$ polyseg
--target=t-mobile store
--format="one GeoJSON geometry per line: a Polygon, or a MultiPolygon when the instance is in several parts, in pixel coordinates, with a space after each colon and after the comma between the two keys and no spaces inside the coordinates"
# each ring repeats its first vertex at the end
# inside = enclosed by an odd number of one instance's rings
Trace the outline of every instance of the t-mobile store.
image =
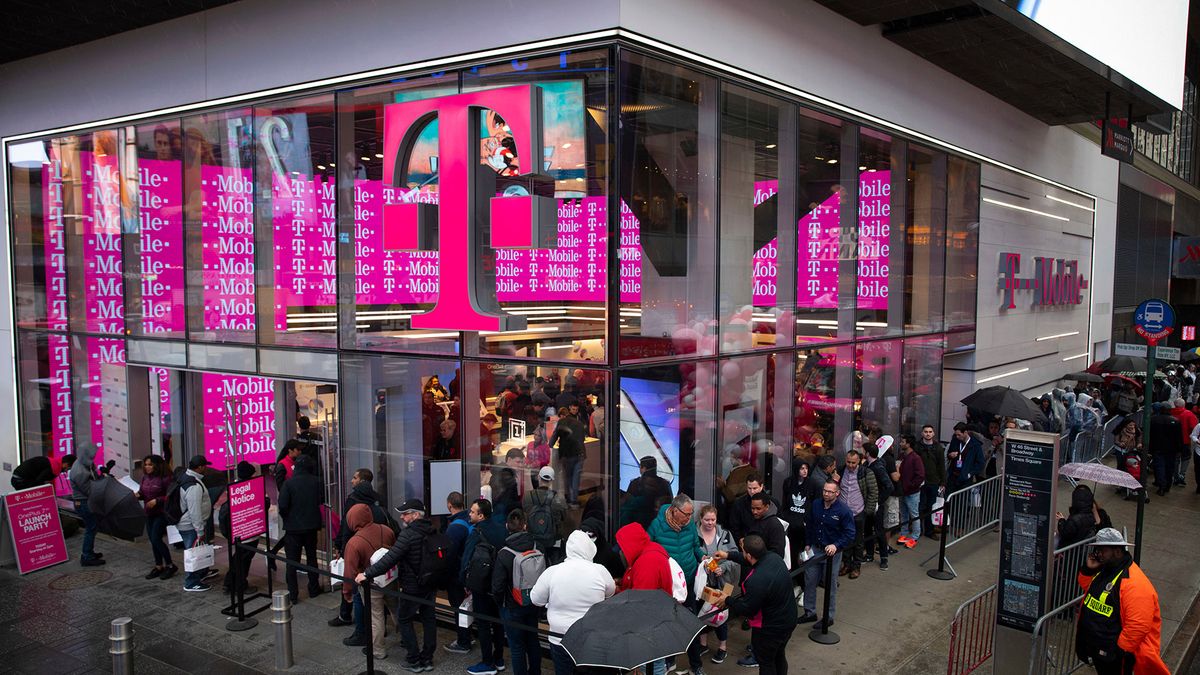
{"type": "Polygon", "coordinates": [[[442,514],[449,491],[518,500],[542,466],[556,469],[555,487],[574,501],[568,527],[594,514],[612,528],[636,516],[624,492],[647,456],[673,488],[706,503],[720,501],[730,473],[747,464],[781,484],[794,453],[845,452],[856,431],[912,435],[952,415],[942,372],[974,357],[981,316],[1000,317],[1005,276],[1031,275],[1037,244],[1003,222],[1037,230],[1031,210],[1086,224],[1086,261],[1090,267],[1091,214],[1058,202],[1091,203],[1082,193],[988,164],[977,156],[884,122],[612,32],[602,38],[566,40],[289,89],[10,141],[6,146],[21,455],[63,455],[91,443],[123,473],[152,452],[179,464],[200,453],[224,470],[242,460],[269,465],[305,415],[320,438],[329,503],[340,503],[354,469],[368,466],[389,505],[418,496],[442,514]],[[995,280],[993,243],[1007,240],[1029,254],[995,280]],[[585,437],[551,444],[573,402],[585,437]],[[994,228],[980,227],[981,203],[998,214],[994,228]],[[517,468],[520,486],[504,484],[503,464],[517,468]]]}

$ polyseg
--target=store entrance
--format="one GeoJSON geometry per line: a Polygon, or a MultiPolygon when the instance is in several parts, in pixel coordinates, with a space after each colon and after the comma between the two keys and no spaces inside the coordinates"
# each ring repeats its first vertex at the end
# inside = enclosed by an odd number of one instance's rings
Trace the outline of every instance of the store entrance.
{"type": "MultiPolygon", "coordinates": [[[[318,540],[321,557],[327,560],[340,526],[338,506],[344,481],[338,456],[337,385],[332,383],[253,376],[239,374],[128,365],[128,398],[133,478],[140,479],[140,461],[147,455],[160,455],[174,473],[182,474],[192,457],[203,456],[211,463],[203,480],[215,505],[229,484],[237,480],[239,463],[249,463],[255,475],[266,476],[267,492],[272,504],[277,503],[280,484],[275,466],[283,459],[285,446],[294,439],[316,462],[316,471],[323,484],[322,512],[323,528],[318,540]]],[[[219,523],[213,523],[210,531],[220,532],[219,523]]]]}

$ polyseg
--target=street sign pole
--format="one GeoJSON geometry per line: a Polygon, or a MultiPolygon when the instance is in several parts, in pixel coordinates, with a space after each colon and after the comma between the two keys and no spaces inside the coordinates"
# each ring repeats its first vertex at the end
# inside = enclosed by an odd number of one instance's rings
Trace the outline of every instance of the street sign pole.
{"type": "MultiPolygon", "coordinates": [[[[1147,340],[1147,369],[1143,392],[1143,411],[1142,444],[1145,454],[1151,450],[1150,426],[1152,407],[1154,400],[1154,375],[1156,368],[1157,342],[1174,331],[1175,313],[1170,304],[1162,300],[1153,298],[1142,301],[1133,315],[1135,332],[1147,340]]],[[[1142,487],[1137,509],[1134,560],[1139,563],[1142,547],[1142,534],[1147,480],[1145,463],[1142,463],[1139,478],[1142,487]]]]}

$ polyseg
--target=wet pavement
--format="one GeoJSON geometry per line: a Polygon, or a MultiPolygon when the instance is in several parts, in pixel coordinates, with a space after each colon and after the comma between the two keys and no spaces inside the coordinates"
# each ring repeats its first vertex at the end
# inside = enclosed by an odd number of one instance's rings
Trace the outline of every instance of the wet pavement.
{"type": "MultiPolygon", "coordinates": [[[[275,672],[270,610],[258,614],[259,625],[242,633],[224,630],[227,619],[220,611],[229,598],[219,592],[220,579],[208,593],[183,593],[181,574],[167,581],[142,579],[152,558],[146,542],[122,543],[101,535],[96,545],[109,562],[103,567],[81,568],[76,561],[21,577],[12,569],[0,569],[0,672],[70,675],[111,672],[108,637],[110,620],[124,615],[133,619],[135,671],[143,674],[275,672]]],[[[958,605],[994,582],[999,549],[997,533],[985,532],[951,549],[951,558],[959,576],[950,582],[930,579],[918,563],[934,551],[934,541],[922,540],[916,549],[893,556],[887,572],[865,563],[860,579],[841,579],[834,631],[843,639],[831,647],[809,641],[805,625],[796,631],[787,651],[792,672],[925,674],[945,672],[951,619],[958,605]]],[[[1200,588],[1200,497],[1191,485],[1164,498],[1153,497],[1147,508],[1143,567],[1158,589],[1164,618],[1163,645],[1172,654],[1182,654],[1181,643],[1169,644],[1200,588]]],[[[306,595],[293,611],[294,666],[286,673],[360,673],[366,668],[361,650],[340,644],[351,628],[331,628],[325,623],[335,615],[339,595],[329,592],[310,600],[306,595]]],[[[447,626],[439,630],[435,672],[462,673],[478,660],[478,647],[467,654],[452,654],[441,648],[455,637],[447,626]]],[[[1117,499],[1110,488],[1099,487],[1097,497],[1118,527],[1134,527],[1135,504],[1117,499]]],[[[704,660],[707,673],[748,672],[735,664],[749,637],[735,623],[730,632],[730,658],[720,666],[704,660]]],[[[402,673],[403,650],[394,634],[388,637],[389,659],[376,663],[379,672],[402,673]]],[[[257,562],[250,582],[266,590],[261,564],[257,562]]],[[[1070,487],[1061,483],[1061,510],[1066,511],[1070,487]]],[[[77,556],[81,536],[67,538],[68,548],[77,556]]],[[[218,569],[225,572],[224,549],[218,552],[218,569]]],[[[261,598],[247,604],[251,609],[269,602],[261,598]]],[[[548,658],[543,661],[543,672],[553,672],[548,658]]],[[[282,578],[276,575],[275,588],[283,588],[282,578]]]]}

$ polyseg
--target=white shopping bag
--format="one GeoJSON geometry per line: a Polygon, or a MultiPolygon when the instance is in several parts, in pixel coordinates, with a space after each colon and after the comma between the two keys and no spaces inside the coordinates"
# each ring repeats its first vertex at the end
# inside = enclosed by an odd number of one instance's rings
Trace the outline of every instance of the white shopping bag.
{"type": "Polygon", "coordinates": [[[723,609],[716,613],[708,616],[712,612],[714,612],[717,608],[707,601],[703,601],[700,609],[697,614],[707,625],[715,627],[722,625],[727,621],[729,614],[728,609],[723,609]]]}
{"type": "Polygon", "coordinates": [[[277,541],[282,539],[283,533],[282,521],[278,511],[278,507],[273,505],[269,508],[268,515],[268,535],[271,540],[277,541]]]}
{"type": "Polygon", "coordinates": [[[942,510],[945,504],[944,497],[938,496],[932,506],[931,522],[936,526],[942,526],[944,523],[944,510],[942,510]]]}
{"type": "Polygon", "coordinates": [[[899,499],[896,497],[889,497],[886,503],[885,520],[885,528],[890,529],[898,526],[900,519],[899,499]]]}
{"type": "Polygon", "coordinates": [[[343,583],[342,579],[338,578],[344,576],[344,558],[337,558],[330,561],[329,566],[329,571],[333,576],[331,580],[331,588],[335,588],[339,586],[343,583]]]}
{"type": "Polygon", "coordinates": [[[167,542],[169,545],[177,543],[182,543],[183,539],[176,525],[168,525],[166,530],[167,536],[167,542]]]}
{"type": "MultiPolygon", "coordinates": [[[[463,628],[468,628],[474,623],[474,615],[459,613],[457,616],[458,627],[463,628]]],[[[465,612],[473,612],[473,596],[468,594],[459,607],[459,609],[465,612]]]]}
{"type": "Polygon", "coordinates": [[[214,552],[214,547],[208,544],[196,544],[198,545],[184,550],[184,570],[187,572],[197,572],[213,566],[215,557],[214,552]]]}
{"type": "MultiPolygon", "coordinates": [[[[383,588],[388,586],[397,580],[398,576],[398,567],[392,567],[383,575],[374,577],[373,582],[376,586],[383,588]]],[[[379,561],[389,550],[387,547],[381,547],[372,554],[370,561],[372,565],[379,561]]]]}
{"type": "Polygon", "coordinates": [[[688,585],[686,576],[679,563],[672,558],[668,558],[672,580],[672,595],[676,601],[682,603],[686,601],[688,596],[688,585]]]}

